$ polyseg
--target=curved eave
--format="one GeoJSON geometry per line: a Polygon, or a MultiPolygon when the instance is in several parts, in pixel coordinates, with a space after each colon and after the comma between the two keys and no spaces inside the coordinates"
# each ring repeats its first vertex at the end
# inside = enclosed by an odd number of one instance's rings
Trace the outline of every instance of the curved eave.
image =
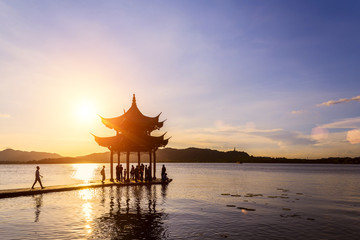
{"type": "Polygon", "coordinates": [[[151,144],[155,147],[163,147],[167,145],[170,138],[166,139],[164,139],[164,137],[166,133],[162,134],[164,135],[158,136],[149,136],[150,138],[150,140],[151,144]]]}
{"type": "Polygon", "coordinates": [[[110,137],[99,137],[92,134],[94,136],[95,140],[98,144],[98,145],[109,148],[116,148],[124,141],[123,136],[119,135],[110,137]]]}
{"type": "Polygon", "coordinates": [[[149,151],[152,149],[156,149],[160,147],[163,147],[167,145],[170,138],[164,139],[166,133],[160,136],[146,136],[126,135],[120,134],[116,136],[108,137],[99,137],[92,134],[94,136],[95,140],[100,146],[105,147],[111,150],[122,151],[149,151]]]}
{"type": "Polygon", "coordinates": [[[165,121],[159,122],[158,120],[158,116],[154,118],[148,118],[147,120],[131,119],[126,117],[112,118],[101,118],[102,123],[107,127],[115,130],[118,132],[122,132],[132,130],[150,131],[157,130],[163,127],[165,121]]]}
{"type": "Polygon", "coordinates": [[[136,128],[140,129],[144,131],[150,131],[154,130],[159,129],[163,126],[164,121],[159,122],[159,118],[161,113],[154,117],[150,117],[143,115],[136,105],[136,100],[134,94],[132,104],[130,108],[123,114],[117,117],[113,118],[104,118],[99,115],[103,124],[107,127],[115,130],[118,132],[126,131],[128,127],[133,125],[136,128]]]}

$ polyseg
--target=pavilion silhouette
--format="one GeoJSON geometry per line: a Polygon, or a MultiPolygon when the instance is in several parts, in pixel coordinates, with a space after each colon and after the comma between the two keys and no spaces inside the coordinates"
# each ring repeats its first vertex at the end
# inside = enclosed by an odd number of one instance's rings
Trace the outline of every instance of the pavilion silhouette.
{"type": "Polygon", "coordinates": [[[120,164],[120,158],[121,152],[126,152],[126,176],[124,176],[125,180],[129,182],[130,158],[130,152],[137,152],[138,158],[138,164],[140,168],[140,152],[149,152],[149,165],[152,178],[156,179],[156,152],[158,148],[166,146],[170,138],[164,140],[165,133],[160,136],[151,136],[151,132],[155,130],[159,130],[163,125],[166,120],[160,122],[159,117],[161,113],[155,117],[149,117],[142,114],[138,108],[136,102],[135,94],[133,94],[132,105],[123,115],[113,118],[104,118],[100,116],[103,124],[107,127],[116,131],[116,135],[109,137],[100,137],[93,135],[96,141],[100,146],[107,147],[110,151],[110,170],[111,176],[110,181],[114,181],[113,174],[113,156],[115,152],[118,157],[118,164],[120,164]]]}

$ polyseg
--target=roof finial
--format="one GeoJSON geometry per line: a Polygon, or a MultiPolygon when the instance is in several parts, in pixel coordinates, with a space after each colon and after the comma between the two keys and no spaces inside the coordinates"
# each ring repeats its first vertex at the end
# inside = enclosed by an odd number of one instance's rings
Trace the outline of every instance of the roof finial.
{"type": "Polygon", "coordinates": [[[135,94],[133,94],[133,96],[132,105],[136,105],[136,101],[135,94]]]}

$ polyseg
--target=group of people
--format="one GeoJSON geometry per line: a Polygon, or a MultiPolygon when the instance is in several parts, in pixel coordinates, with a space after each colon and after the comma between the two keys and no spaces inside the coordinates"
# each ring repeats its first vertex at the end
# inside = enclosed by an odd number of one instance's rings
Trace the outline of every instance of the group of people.
{"type": "MultiPolygon", "coordinates": [[[[132,164],[130,171],[130,179],[135,181],[136,182],[140,180],[140,181],[144,181],[145,180],[147,182],[152,180],[151,175],[151,169],[145,165],[143,164],[139,165],[141,166],[137,165],[135,168],[132,164]]],[[[116,166],[116,181],[121,181],[124,179],[126,179],[127,173],[127,169],[123,168],[122,164],[116,166]]]]}
{"type": "MultiPolygon", "coordinates": [[[[151,168],[146,165],[142,164],[139,166],[138,164],[135,168],[132,164],[130,171],[130,179],[135,181],[136,182],[141,181],[150,182],[152,181],[151,172],[151,168]]],[[[122,164],[118,164],[116,167],[116,181],[120,182],[121,181],[126,179],[127,173],[127,169],[123,168],[122,164]]],[[[161,179],[163,181],[167,181],[168,179],[166,171],[165,165],[162,166],[161,179]]],[[[102,176],[102,182],[106,181],[105,180],[105,167],[104,165],[102,169],[100,172],[102,176]]]]}

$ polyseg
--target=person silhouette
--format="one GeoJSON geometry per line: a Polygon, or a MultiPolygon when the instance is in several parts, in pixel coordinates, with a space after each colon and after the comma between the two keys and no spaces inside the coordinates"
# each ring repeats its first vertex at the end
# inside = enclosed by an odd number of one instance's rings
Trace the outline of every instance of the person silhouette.
{"type": "Polygon", "coordinates": [[[119,183],[120,179],[120,167],[119,163],[116,167],[116,179],[119,183]]]}
{"type": "Polygon", "coordinates": [[[123,167],[121,163],[119,169],[120,176],[120,180],[124,179],[123,178],[123,167]]]}
{"type": "Polygon", "coordinates": [[[42,177],[44,176],[40,175],[40,167],[38,166],[36,167],[37,169],[35,173],[35,180],[32,186],[32,188],[33,190],[36,183],[37,182],[39,182],[40,185],[43,190],[44,188],[41,181],[41,177],[42,177]]]}
{"type": "Polygon", "coordinates": [[[104,183],[105,179],[105,166],[103,166],[102,170],[100,172],[102,176],[102,183],[104,183]]]}
{"type": "Polygon", "coordinates": [[[164,164],[163,163],[162,168],[161,175],[162,181],[165,181],[167,178],[166,168],[164,164]]]}

